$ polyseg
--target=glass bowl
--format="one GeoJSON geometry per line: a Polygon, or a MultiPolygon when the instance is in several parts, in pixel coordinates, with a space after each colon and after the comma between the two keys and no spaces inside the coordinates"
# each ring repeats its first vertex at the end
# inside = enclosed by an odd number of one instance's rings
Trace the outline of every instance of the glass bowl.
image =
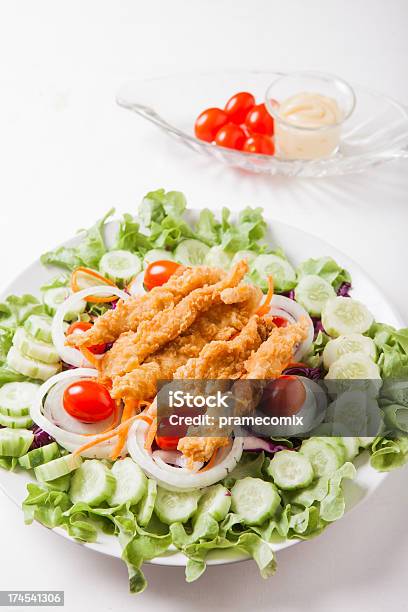
{"type": "Polygon", "coordinates": [[[117,101],[119,105],[138,114],[156,125],[179,142],[193,150],[217,160],[229,166],[252,172],[274,175],[309,177],[324,177],[364,171],[372,166],[398,158],[408,158],[408,109],[388,97],[357,86],[353,86],[356,98],[355,109],[342,126],[342,135],[340,145],[334,154],[324,159],[302,160],[287,160],[272,156],[242,152],[217,146],[197,139],[194,135],[194,123],[198,115],[206,108],[217,105],[223,107],[230,96],[239,91],[251,91],[259,102],[265,99],[265,93],[272,82],[289,74],[283,72],[238,70],[217,72],[183,74],[128,82],[121,87],[117,95],[117,101]]]}
{"type": "Polygon", "coordinates": [[[353,88],[343,80],[333,75],[320,72],[301,71],[279,76],[270,84],[266,92],[265,103],[267,109],[274,119],[274,124],[276,156],[281,159],[307,160],[320,159],[331,156],[338,151],[342,135],[342,128],[353,113],[356,103],[356,98],[353,88]]]}

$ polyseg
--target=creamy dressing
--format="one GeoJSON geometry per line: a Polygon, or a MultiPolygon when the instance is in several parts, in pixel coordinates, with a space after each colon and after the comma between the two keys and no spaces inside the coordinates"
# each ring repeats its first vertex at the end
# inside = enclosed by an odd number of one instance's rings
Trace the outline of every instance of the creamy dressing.
{"type": "Polygon", "coordinates": [[[317,159],[329,156],[335,152],[339,145],[340,137],[340,128],[344,115],[337,102],[334,98],[311,92],[301,92],[283,101],[279,106],[278,119],[275,123],[275,142],[279,156],[286,159],[317,159]]]}

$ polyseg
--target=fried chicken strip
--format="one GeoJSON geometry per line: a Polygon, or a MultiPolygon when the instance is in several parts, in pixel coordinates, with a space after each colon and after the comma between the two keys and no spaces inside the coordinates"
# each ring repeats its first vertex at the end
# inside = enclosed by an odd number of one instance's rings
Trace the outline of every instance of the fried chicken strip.
{"type": "MultiPolygon", "coordinates": [[[[241,333],[232,340],[225,342],[211,342],[201,352],[198,358],[189,360],[186,365],[178,369],[174,376],[175,379],[237,379],[245,374],[245,362],[262,344],[267,338],[274,326],[272,319],[261,319],[255,315],[249,321],[241,333]]],[[[178,448],[189,460],[189,465],[196,461],[207,461],[212,455],[215,450],[228,445],[230,439],[226,436],[212,436],[213,428],[206,428],[206,435],[197,435],[202,433],[202,428],[193,430],[196,435],[182,438],[178,444],[178,448]]],[[[207,410],[207,414],[211,415],[211,411],[207,410]]]]}
{"type": "MultiPolygon", "coordinates": [[[[159,380],[171,380],[176,370],[190,359],[198,356],[203,348],[210,342],[214,340],[228,340],[243,328],[248,321],[248,317],[245,305],[237,304],[232,305],[220,304],[211,308],[208,312],[201,314],[185,333],[166,345],[162,349],[151,356],[139,367],[124,375],[114,377],[111,395],[117,399],[147,399],[155,396],[157,392],[157,384],[159,380]]],[[[103,375],[110,376],[110,372],[104,370],[103,375]]]]}
{"type": "MultiPolygon", "coordinates": [[[[257,350],[248,357],[243,365],[244,373],[242,378],[248,380],[259,381],[258,384],[242,384],[239,379],[232,388],[232,394],[235,400],[235,414],[246,414],[252,412],[256,407],[261,399],[263,390],[269,379],[277,378],[292,360],[297,345],[307,337],[308,324],[306,320],[301,320],[299,323],[280,328],[273,328],[267,340],[262,343],[257,350]]],[[[178,444],[178,448],[188,459],[190,466],[195,461],[208,461],[217,448],[225,446],[229,443],[231,430],[225,429],[225,437],[220,436],[188,437],[181,439],[178,444]]]]}
{"type": "Polygon", "coordinates": [[[150,320],[142,321],[135,333],[129,332],[123,334],[101,361],[100,367],[102,372],[108,373],[112,376],[120,376],[135,369],[151,355],[186,331],[194,322],[200,314],[207,311],[213,306],[222,302],[221,295],[224,290],[238,285],[248,270],[247,262],[243,260],[237,264],[224,278],[214,284],[205,286],[192,291],[172,308],[168,308],[158,313],[150,320]]]}
{"type": "Polygon", "coordinates": [[[246,372],[244,364],[253,351],[257,350],[268,335],[271,330],[271,325],[254,315],[239,334],[234,339],[227,341],[223,340],[213,341],[206,345],[200,353],[198,357],[190,359],[185,365],[180,367],[174,374],[174,379],[238,379],[246,372]]]}
{"type": "Polygon", "coordinates": [[[219,269],[202,266],[187,268],[181,266],[164,285],[154,288],[143,296],[132,296],[125,300],[119,300],[115,309],[108,311],[96,320],[92,328],[84,333],[68,336],[67,343],[77,348],[91,346],[96,344],[113,342],[123,333],[130,330],[135,332],[141,322],[153,319],[157,313],[173,307],[193,291],[209,284],[211,285],[221,280],[225,273],[219,269]]]}

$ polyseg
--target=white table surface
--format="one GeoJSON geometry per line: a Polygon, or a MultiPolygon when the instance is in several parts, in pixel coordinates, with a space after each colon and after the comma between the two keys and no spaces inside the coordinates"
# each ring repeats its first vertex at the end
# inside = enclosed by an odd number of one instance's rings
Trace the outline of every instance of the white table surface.
{"type": "MultiPolygon", "coordinates": [[[[134,209],[144,192],[159,187],[184,190],[193,206],[220,206],[263,205],[278,219],[325,238],[357,260],[376,280],[404,317],[408,298],[406,242],[408,222],[408,164],[395,162],[362,175],[320,180],[287,180],[244,174],[221,166],[179,148],[143,120],[116,107],[113,97],[120,83],[130,78],[187,70],[235,67],[274,69],[315,69],[337,73],[345,78],[385,92],[408,104],[408,82],[405,75],[408,40],[406,33],[408,6],[406,0],[279,0],[242,0],[102,1],[4,0],[0,7],[0,170],[0,257],[2,264],[0,290],[37,255],[67,238],[115,205],[119,212],[134,209]]],[[[210,569],[195,585],[185,585],[181,569],[146,567],[150,588],[138,598],[128,595],[126,572],[120,561],[101,556],[62,539],[38,525],[24,529],[21,512],[5,497],[0,494],[1,589],[65,589],[67,611],[153,609],[157,611],[224,609],[342,611],[406,609],[406,589],[408,534],[405,526],[408,502],[407,469],[392,473],[374,496],[317,539],[278,554],[278,575],[265,583],[251,563],[210,569]]]]}

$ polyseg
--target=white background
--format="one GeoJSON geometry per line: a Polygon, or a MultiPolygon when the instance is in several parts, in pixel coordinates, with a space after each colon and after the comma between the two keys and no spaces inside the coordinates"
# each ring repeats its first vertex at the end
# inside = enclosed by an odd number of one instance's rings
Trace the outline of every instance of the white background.
{"type": "MultiPolygon", "coordinates": [[[[273,216],[323,237],[358,261],[376,280],[405,317],[408,297],[406,242],[408,218],[408,165],[398,161],[361,175],[321,180],[284,180],[241,174],[183,150],[141,119],[116,107],[114,99],[118,86],[126,79],[178,71],[218,68],[313,69],[333,72],[353,81],[384,92],[408,104],[408,82],[406,78],[408,7],[406,0],[253,0],[89,1],[2,0],[0,7],[0,228],[1,289],[35,257],[94,221],[114,204],[118,211],[133,210],[145,191],[160,187],[184,190],[193,206],[263,205],[273,216]]],[[[221,609],[248,610],[377,611],[406,608],[407,546],[406,514],[408,500],[407,469],[392,474],[372,498],[316,540],[280,553],[278,575],[264,583],[251,563],[209,569],[199,583],[185,585],[181,569],[146,567],[150,588],[137,599],[127,594],[126,570],[119,560],[105,558],[64,540],[37,525],[24,529],[21,512],[5,497],[0,495],[1,570],[0,589],[65,589],[67,610],[196,610],[221,609]]]]}

